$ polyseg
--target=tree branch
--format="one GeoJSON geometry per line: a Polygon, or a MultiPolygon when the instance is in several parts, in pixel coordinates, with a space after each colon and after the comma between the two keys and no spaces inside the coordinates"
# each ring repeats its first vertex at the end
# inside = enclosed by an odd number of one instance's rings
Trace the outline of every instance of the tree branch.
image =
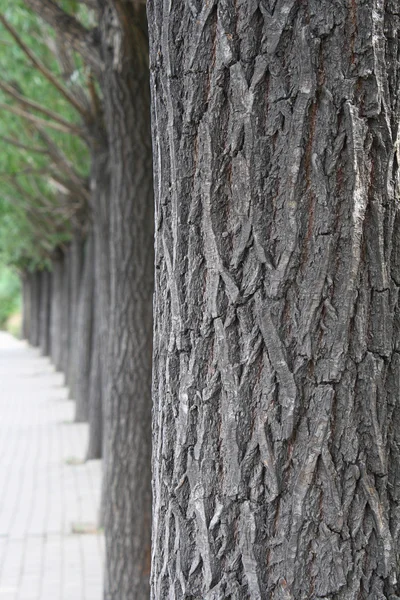
{"type": "Polygon", "coordinates": [[[65,133],[79,136],[85,138],[85,132],[81,129],[75,126],[71,125],[66,126],[56,122],[48,121],[30,113],[18,107],[14,106],[4,103],[0,103],[0,109],[5,110],[25,119],[37,125],[44,127],[49,127],[55,130],[65,133]]]}
{"type": "Polygon", "coordinates": [[[50,0],[24,0],[26,5],[30,7],[36,14],[44,20],[57,31],[61,33],[72,48],[80,54],[87,64],[91,66],[97,74],[101,75],[103,63],[100,53],[100,45],[98,37],[97,30],[88,30],[74,17],[65,12],[60,6],[50,0]]]}
{"type": "Polygon", "coordinates": [[[54,52],[57,55],[59,64],[61,68],[62,74],[64,81],[69,81],[75,95],[83,107],[85,105],[87,117],[90,115],[90,107],[88,98],[83,87],[74,81],[73,80],[73,76],[77,69],[75,58],[64,38],[62,34],[56,32],[56,38],[49,38],[49,47],[51,42],[53,42],[54,52]]]}
{"type": "MultiPolygon", "coordinates": [[[[18,175],[14,175],[5,177],[10,185],[19,193],[20,199],[18,203],[21,208],[29,214],[30,219],[34,219],[38,223],[49,226],[47,233],[54,233],[54,228],[57,227],[57,223],[54,219],[54,217],[60,216],[64,219],[72,219],[78,212],[82,210],[82,201],[76,202],[69,200],[63,204],[51,202],[43,196],[35,196],[28,192],[18,181],[18,175]]],[[[75,191],[70,189],[63,181],[56,178],[48,171],[47,175],[54,187],[64,195],[75,198],[77,198],[75,191]]],[[[11,203],[15,204],[15,198],[13,198],[11,203]]]]}
{"type": "Polygon", "coordinates": [[[81,198],[85,204],[89,201],[90,195],[88,190],[81,181],[79,185],[75,185],[73,182],[63,178],[55,172],[53,170],[49,175],[49,181],[50,181],[57,186],[61,186],[65,190],[66,190],[72,195],[77,198],[81,198]]]}
{"type": "Polygon", "coordinates": [[[14,181],[17,176],[32,175],[42,175],[49,174],[49,168],[47,167],[39,169],[34,168],[29,166],[19,171],[18,173],[0,172],[0,178],[6,180],[14,181]]]}
{"type": "Polygon", "coordinates": [[[97,11],[99,7],[98,8],[98,4],[97,0],[78,0],[79,3],[84,5],[88,8],[92,10],[97,11]]]}
{"type": "Polygon", "coordinates": [[[48,150],[40,147],[30,146],[27,145],[22,143],[15,139],[6,137],[7,136],[0,136],[0,140],[1,140],[16,147],[26,151],[30,153],[48,154],[48,150]]]}
{"type": "Polygon", "coordinates": [[[31,100],[30,100],[21,94],[12,86],[4,82],[0,82],[0,89],[12,97],[16,100],[27,109],[34,110],[48,117],[54,121],[68,128],[75,126],[61,117],[56,113],[31,100]]]}
{"type": "Polygon", "coordinates": [[[81,105],[65,86],[60,83],[54,75],[27,46],[23,41],[15,29],[8,22],[3,15],[0,14],[0,21],[5,28],[14,39],[20,48],[28,58],[33,65],[62,95],[78,112],[83,118],[87,118],[87,112],[86,107],[81,105]]]}
{"type": "Polygon", "coordinates": [[[36,127],[39,135],[46,145],[47,147],[47,152],[53,162],[58,168],[63,173],[77,186],[83,190],[82,195],[88,199],[88,192],[86,183],[78,173],[77,174],[67,157],[57,145],[53,141],[42,128],[36,127]]]}

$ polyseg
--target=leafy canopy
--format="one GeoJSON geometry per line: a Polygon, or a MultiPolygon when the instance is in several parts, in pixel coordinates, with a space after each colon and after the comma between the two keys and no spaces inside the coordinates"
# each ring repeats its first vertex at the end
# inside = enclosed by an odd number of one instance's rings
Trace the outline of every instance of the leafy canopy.
{"type": "MultiPolygon", "coordinates": [[[[88,175],[89,159],[87,147],[80,136],[46,127],[53,119],[39,110],[27,108],[26,101],[32,102],[74,126],[80,126],[80,120],[76,110],[50,81],[34,67],[28,57],[5,27],[0,25],[0,69],[2,74],[0,84],[0,132],[1,147],[0,158],[0,265],[8,264],[24,269],[44,266],[54,248],[69,240],[71,229],[70,217],[72,213],[60,201],[67,191],[71,195],[69,184],[71,177],[70,172],[85,181],[88,175]],[[8,108],[26,111],[42,120],[38,128],[37,123],[10,112],[8,108]],[[54,164],[54,156],[58,152],[67,166],[60,170],[60,166],[54,164]]],[[[54,32],[29,11],[21,0],[0,0],[0,13],[15,30],[29,49],[66,89],[73,91],[75,84],[83,85],[87,77],[86,69],[78,57],[74,56],[68,72],[62,72],[57,49],[57,40],[54,32]]],[[[80,17],[84,20],[90,17],[79,2],[63,1],[63,7],[71,12],[81,11],[80,17]]]]}

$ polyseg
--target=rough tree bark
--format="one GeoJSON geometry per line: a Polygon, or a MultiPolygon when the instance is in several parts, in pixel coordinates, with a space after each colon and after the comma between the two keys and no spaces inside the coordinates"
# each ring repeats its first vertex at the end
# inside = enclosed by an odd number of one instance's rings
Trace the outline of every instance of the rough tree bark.
{"type": "Polygon", "coordinates": [[[94,300],[93,318],[92,337],[92,344],[91,365],[89,382],[88,413],[89,429],[88,446],[86,456],[86,460],[97,459],[102,457],[103,433],[103,416],[102,399],[103,395],[102,380],[103,373],[102,368],[103,365],[101,355],[101,340],[99,332],[99,314],[97,306],[97,298],[95,295],[94,300]]]}
{"type": "Polygon", "coordinates": [[[69,394],[70,398],[76,398],[76,380],[79,375],[80,365],[77,346],[79,335],[78,315],[81,291],[81,280],[83,271],[84,257],[84,246],[85,242],[83,234],[80,230],[74,230],[68,253],[68,267],[69,286],[68,303],[69,307],[68,334],[68,358],[67,369],[65,373],[66,377],[66,382],[69,388],[69,394]]]}
{"type": "Polygon", "coordinates": [[[39,340],[41,351],[44,356],[48,356],[50,353],[50,332],[51,310],[51,273],[47,270],[43,270],[40,275],[40,313],[39,340]]]}
{"type": "Polygon", "coordinates": [[[40,279],[41,275],[40,271],[36,270],[29,273],[28,280],[29,278],[30,298],[30,315],[29,320],[30,324],[29,337],[29,342],[32,346],[37,347],[39,346],[40,338],[40,294],[41,290],[40,279]]]}
{"type": "Polygon", "coordinates": [[[91,136],[91,199],[90,203],[94,241],[94,273],[95,277],[94,322],[92,346],[93,350],[89,398],[89,434],[87,458],[98,458],[102,455],[103,441],[103,404],[108,381],[109,366],[108,353],[109,318],[110,304],[110,174],[108,144],[103,128],[92,129],[91,136]]]}
{"type": "Polygon", "coordinates": [[[90,233],[86,241],[83,259],[83,266],[78,299],[74,340],[73,349],[73,353],[76,354],[75,379],[75,386],[74,384],[76,405],[75,420],[78,422],[87,421],[89,414],[90,375],[93,349],[92,344],[93,311],[94,295],[94,242],[92,233],[90,233]]]}
{"type": "Polygon", "coordinates": [[[399,599],[398,562],[400,547],[400,409],[400,315],[398,299],[400,280],[400,234],[398,146],[400,60],[398,2],[378,0],[312,0],[175,2],[149,1],[156,208],[156,272],[154,365],[154,490],[152,598],[220,600],[399,599]]]}
{"type": "Polygon", "coordinates": [[[65,258],[64,253],[60,248],[56,249],[52,258],[52,273],[51,318],[50,332],[51,340],[50,344],[51,348],[51,359],[57,370],[60,371],[62,367],[62,323],[63,301],[63,280],[64,262],[65,258]]]}
{"type": "Polygon", "coordinates": [[[71,246],[69,243],[64,252],[64,259],[62,265],[62,281],[61,304],[61,370],[64,374],[65,378],[65,384],[68,385],[69,362],[70,358],[70,342],[71,306],[71,246]]]}
{"type": "Polygon", "coordinates": [[[110,600],[146,600],[149,596],[151,501],[150,469],[151,453],[151,370],[152,336],[153,248],[153,196],[147,30],[145,7],[136,7],[132,2],[102,2],[100,4],[100,27],[105,70],[103,82],[105,115],[110,152],[111,185],[110,200],[110,259],[111,293],[110,299],[109,380],[104,407],[105,415],[104,525],[106,542],[106,580],[105,599],[110,600]]]}
{"type": "Polygon", "coordinates": [[[30,294],[29,273],[28,271],[24,271],[21,276],[22,286],[22,296],[23,294],[22,303],[22,337],[24,340],[28,340],[30,335],[30,294]]]}

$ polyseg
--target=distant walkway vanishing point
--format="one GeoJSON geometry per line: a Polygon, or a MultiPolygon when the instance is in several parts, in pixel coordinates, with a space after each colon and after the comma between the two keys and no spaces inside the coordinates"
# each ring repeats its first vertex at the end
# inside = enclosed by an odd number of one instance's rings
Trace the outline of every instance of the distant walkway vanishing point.
{"type": "Polygon", "coordinates": [[[87,437],[87,424],[73,424],[74,403],[67,399],[67,390],[62,384],[63,376],[55,371],[48,359],[40,356],[38,351],[0,331],[0,600],[102,600],[102,586],[103,538],[94,529],[98,515],[101,472],[100,461],[79,462],[85,456],[87,437]]]}

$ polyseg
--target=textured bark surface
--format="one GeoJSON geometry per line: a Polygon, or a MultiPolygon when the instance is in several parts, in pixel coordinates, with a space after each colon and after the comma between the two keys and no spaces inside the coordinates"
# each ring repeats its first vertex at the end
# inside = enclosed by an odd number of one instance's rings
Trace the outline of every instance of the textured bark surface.
{"type": "Polygon", "coordinates": [[[63,304],[62,300],[63,296],[63,282],[64,260],[64,253],[58,249],[52,259],[52,286],[51,309],[51,322],[50,326],[51,346],[51,359],[57,370],[60,371],[62,367],[62,318],[63,304]]]}
{"type": "Polygon", "coordinates": [[[153,195],[148,66],[147,27],[145,8],[136,9],[131,2],[100,2],[101,12],[100,16],[103,58],[106,65],[103,86],[105,98],[105,114],[110,151],[111,189],[110,197],[111,295],[110,299],[109,384],[106,390],[105,413],[104,523],[106,543],[106,580],[105,599],[110,600],[147,600],[149,595],[151,503],[150,469],[151,449],[151,370],[152,336],[153,248],[153,195]]]}
{"type": "Polygon", "coordinates": [[[69,311],[68,334],[69,355],[68,370],[66,373],[66,379],[70,392],[70,398],[76,399],[76,380],[78,376],[81,365],[79,361],[78,350],[79,338],[82,332],[79,332],[78,315],[80,309],[81,291],[81,282],[84,265],[84,249],[85,241],[80,231],[75,231],[72,237],[69,253],[69,311]]]}
{"type": "Polygon", "coordinates": [[[89,460],[102,457],[103,429],[103,419],[102,398],[103,394],[102,383],[101,345],[99,331],[98,314],[96,306],[97,298],[95,298],[95,304],[93,313],[92,342],[91,368],[89,382],[89,413],[88,417],[89,425],[89,435],[86,459],[89,460]]]}
{"type": "Polygon", "coordinates": [[[22,338],[28,341],[30,333],[30,296],[29,273],[26,271],[24,271],[21,276],[22,286],[22,338]]]}
{"type": "Polygon", "coordinates": [[[40,274],[40,314],[39,337],[39,342],[42,354],[47,357],[50,353],[50,332],[51,310],[51,273],[44,269],[40,274]]]}
{"type": "Polygon", "coordinates": [[[91,382],[89,404],[90,437],[89,441],[88,456],[92,453],[103,447],[103,422],[103,410],[102,406],[108,382],[109,365],[108,356],[108,346],[110,299],[110,174],[108,144],[103,131],[99,131],[97,136],[93,136],[91,186],[91,204],[94,240],[95,298],[95,320],[93,345],[94,351],[97,355],[92,357],[94,371],[91,375],[91,382]]]}
{"type": "Polygon", "coordinates": [[[65,376],[65,382],[68,386],[69,365],[71,340],[71,262],[71,247],[69,244],[64,253],[64,259],[62,265],[61,303],[61,369],[65,376]]]}
{"type": "Polygon", "coordinates": [[[30,315],[29,320],[30,324],[29,335],[29,341],[31,345],[36,347],[39,346],[40,340],[40,310],[41,274],[39,271],[34,271],[29,273],[28,277],[30,292],[30,315]]]}
{"type": "Polygon", "coordinates": [[[396,600],[400,595],[398,558],[400,547],[400,410],[399,306],[400,252],[398,168],[399,4],[391,0],[311,0],[175,2],[149,1],[156,207],[156,267],[155,326],[152,599],[309,600],[396,600]]]}
{"type": "Polygon", "coordinates": [[[92,344],[93,311],[94,301],[94,241],[92,235],[89,235],[85,245],[85,249],[83,257],[83,268],[80,283],[79,296],[77,305],[76,324],[76,332],[74,336],[73,354],[76,355],[75,372],[75,394],[76,406],[75,421],[88,421],[89,411],[90,375],[93,349],[92,344]]]}

